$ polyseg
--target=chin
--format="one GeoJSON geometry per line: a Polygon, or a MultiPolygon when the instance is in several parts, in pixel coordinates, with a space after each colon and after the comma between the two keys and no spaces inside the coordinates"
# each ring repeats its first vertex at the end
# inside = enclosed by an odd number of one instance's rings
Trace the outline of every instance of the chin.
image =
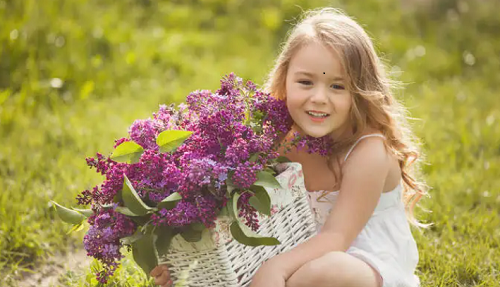
{"type": "Polygon", "coordinates": [[[316,138],[320,138],[328,135],[332,132],[330,131],[325,130],[309,129],[305,128],[304,130],[303,128],[304,133],[309,136],[316,138]]]}

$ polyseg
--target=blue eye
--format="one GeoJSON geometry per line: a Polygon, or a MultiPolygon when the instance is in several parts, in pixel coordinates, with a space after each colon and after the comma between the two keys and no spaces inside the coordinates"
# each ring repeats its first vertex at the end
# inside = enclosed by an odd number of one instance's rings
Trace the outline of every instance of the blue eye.
{"type": "Polygon", "coordinates": [[[345,88],[345,87],[340,85],[334,84],[331,86],[334,90],[335,89],[344,90],[345,88]]]}

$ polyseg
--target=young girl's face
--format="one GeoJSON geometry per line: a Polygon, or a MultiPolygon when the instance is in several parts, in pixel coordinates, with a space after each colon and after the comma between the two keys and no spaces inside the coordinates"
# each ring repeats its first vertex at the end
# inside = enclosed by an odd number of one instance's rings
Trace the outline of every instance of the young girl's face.
{"type": "Polygon", "coordinates": [[[337,53],[318,43],[311,43],[297,51],[292,58],[287,72],[286,83],[286,97],[288,109],[297,129],[301,133],[316,137],[330,135],[337,139],[349,131],[350,124],[350,111],[352,103],[352,95],[346,88],[346,80],[344,71],[337,53]]]}

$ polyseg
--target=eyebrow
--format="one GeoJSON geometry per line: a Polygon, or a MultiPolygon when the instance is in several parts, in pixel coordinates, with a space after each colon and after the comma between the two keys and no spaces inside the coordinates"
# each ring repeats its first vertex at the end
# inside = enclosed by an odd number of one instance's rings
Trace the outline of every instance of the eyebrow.
{"type": "MultiPolygon", "coordinates": [[[[315,75],[309,72],[303,71],[299,71],[294,73],[296,75],[303,75],[311,77],[314,77],[315,75]]],[[[329,79],[336,81],[343,81],[344,79],[344,78],[340,76],[336,76],[334,77],[329,79]]]]}

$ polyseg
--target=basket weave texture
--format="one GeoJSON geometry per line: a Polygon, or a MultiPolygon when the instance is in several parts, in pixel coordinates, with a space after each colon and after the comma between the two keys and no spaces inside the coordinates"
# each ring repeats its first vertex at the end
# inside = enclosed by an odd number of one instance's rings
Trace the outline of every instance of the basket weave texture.
{"type": "Polygon", "coordinates": [[[217,286],[232,287],[249,286],[252,278],[262,263],[274,256],[292,248],[316,234],[316,226],[304,184],[304,180],[301,165],[297,163],[286,163],[278,165],[279,174],[276,178],[283,188],[279,189],[267,189],[271,197],[272,213],[271,217],[260,217],[260,227],[257,233],[263,236],[271,236],[276,238],[282,243],[275,246],[247,246],[239,243],[231,237],[229,232],[230,220],[226,217],[218,217],[215,229],[205,230],[200,241],[195,243],[187,242],[179,235],[173,238],[169,253],[165,258],[161,258],[160,262],[168,265],[172,279],[175,283],[182,271],[187,270],[194,260],[198,261],[197,266],[189,272],[188,285],[193,287],[198,286],[217,286]]]}

